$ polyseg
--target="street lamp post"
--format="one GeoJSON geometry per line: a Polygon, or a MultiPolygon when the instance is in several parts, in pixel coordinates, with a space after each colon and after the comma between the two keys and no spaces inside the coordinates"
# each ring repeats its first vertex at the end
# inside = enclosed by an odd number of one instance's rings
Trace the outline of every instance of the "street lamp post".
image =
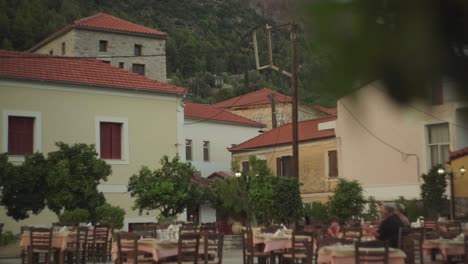
{"type": "MultiPolygon", "coordinates": [[[[440,167],[437,171],[439,175],[447,175],[449,180],[450,194],[450,217],[453,221],[455,218],[455,204],[454,185],[454,177],[455,179],[454,172],[451,170],[447,170],[442,167],[440,167]]],[[[462,177],[466,171],[463,165],[459,170],[459,171],[462,177]]]]}

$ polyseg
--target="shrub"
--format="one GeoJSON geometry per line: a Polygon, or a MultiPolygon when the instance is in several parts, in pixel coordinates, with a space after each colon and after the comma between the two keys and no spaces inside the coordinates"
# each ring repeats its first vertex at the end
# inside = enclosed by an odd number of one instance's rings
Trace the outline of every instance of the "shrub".
{"type": "Polygon", "coordinates": [[[0,246],[4,246],[9,244],[17,240],[17,238],[11,231],[7,231],[3,233],[0,233],[0,246]]]}
{"type": "Polygon", "coordinates": [[[310,203],[305,203],[304,206],[304,217],[309,220],[305,222],[312,222],[316,221],[321,222],[327,222],[328,220],[328,209],[327,205],[320,202],[314,202],[310,203]]]}
{"type": "Polygon", "coordinates": [[[112,228],[116,229],[120,229],[123,227],[124,223],[125,210],[117,206],[113,206],[107,203],[96,208],[96,221],[97,223],[110,225],[112,228]]]}
{"type": "Polygon", "coordinates": [[[77,225],[81,223],[89,222],[90,218],[90,215],[88,211],[84,209],[79,208],[69,211],[65,211],[60,215],[59,216],[59,220],[61,224],[69,226],[77,225]]]}
{"type": "Polygon", "coordinates": [[[363,195],[363,191],[362,187],[359,182],[355,181],[350,181],[343,179],[339,179],[339,182],[335,190],[335,192],[328,202],[329,214],[338,217],[340,221],[345,222],[349,220],[354,216],[361,216],[366,201],[365,200],[363,195]]]}
{"type": "Polygon", "coordinates": [[[406,200],[404,197],[400,197],[397,201],[397,202],[402,204],[406,207],[405,214],[406,216],[410,222],[415,222],[420,216],[424,216],[425,215],[424,208],[421,201],[414,199],[410,200],[406,200]]]}
{"type": "Polygon", "coordinates": [[[367,202],[367,206],[366,211],[363,215],[363,218],[367,221],[374,221],[380,218],[379,208],[381,204],[380,202],[376,201],[374,197],[372,196],[370,196],[367,202]]]}
{"type": "Polygon", "coordinates": [[[446,205],[447,198],[446,194],[447,180],[445,175],[439,175],[438,170],[442,166],[433,166],[427,174],[423,174],[422,177],[424,182],[421,186],[421,196],[424,208],[427,213],[429,217],[437,217],[446,205]]]}

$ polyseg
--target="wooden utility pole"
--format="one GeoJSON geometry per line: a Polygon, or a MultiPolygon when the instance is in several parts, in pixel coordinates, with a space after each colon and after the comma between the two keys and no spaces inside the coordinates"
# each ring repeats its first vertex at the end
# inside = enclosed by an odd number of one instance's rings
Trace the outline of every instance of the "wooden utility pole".
{"type": "Polygon", "coordinates": [[[292,102],[292,147],[293,153],[291,171],[291,176],[299,177],[299,163],[298,128],[298,102],[297,67],[296,39],[297,37],[297,26],[294,22],[291,26],[291,74],[292,102]]]}
{"type": "Polygon", "coordinates": [[[268,96],[270,100],[271,105],[272,119],[272,128],[276,128],[277,126],[276,110],[275,93],[274,95],[273,93],[268,96]]]}
{"type": "Polygon", "coordinates": [[[298,100],[297,77],[297,57],[296,48],[297,28],[297,24],[293,23],[288,23],[280,26],[272,27],[267,24],[265,27],[267,33],[268,55],[268,64],[264,65],[260,65],[258,53],[258,45],[257,41],[256,30],[253,31],[253,41],[255,56],[256,70],[271,69],[276,71],[291,78],[292,100],[292,148],[291,171],[291,175],[295,177],[299,177],[299,160],[298,137],[298,100]],[[290,27],[291,47],[291,68],[289,72],[274,65],[273,59],[272,48],[271,31],[275,30],[283,27],[290,27]]]}

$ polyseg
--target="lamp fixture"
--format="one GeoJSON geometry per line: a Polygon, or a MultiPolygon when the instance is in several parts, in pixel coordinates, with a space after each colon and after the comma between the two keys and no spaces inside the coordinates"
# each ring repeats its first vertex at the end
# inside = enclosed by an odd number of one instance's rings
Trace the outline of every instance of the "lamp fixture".
{"type": "Polygon", "coordinates": [[[437,171],[439,175],[441,175],[445,174],[445,172],[444,168],[440,167],[437,171]]]}
{"type": "Polygon", "coordinates": [[[235,172],[235,175],[238,179],[241,175],[241,172],[235,172]]]}
{"type": "Polygon", "coordinates": [[[463,167],[465,166],[462,166],[459,171],[460,171],[461,175],[463,176],[466,171],[467,170],[463,167]]]}

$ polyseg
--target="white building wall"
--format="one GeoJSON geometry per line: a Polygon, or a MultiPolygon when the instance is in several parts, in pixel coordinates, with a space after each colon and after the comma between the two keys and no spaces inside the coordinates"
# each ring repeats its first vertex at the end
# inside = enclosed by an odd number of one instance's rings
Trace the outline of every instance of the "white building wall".
{"type": "Polygon", "coordinates": [[[262,128],[249,126],[235,125],[227,123],[202,121],[194,119],[186,119],[185,122],[184,129],[185,139],[192,139],[192,155],[193,159],[190,162],[200,171],[202,176],[206,177],[217,171],[231,171],[231,155],[228,149],[233,144],[238,144],[258,135],[258,131],[262,128]],[[210,161],[204,161],[203,159],[203,141],[210,141],[210,161]]]}
{"type": "Polygon", "coordinates": [[[427,143],[426,126],[430,124],[449,122],[450,140],[450,147],[452,151],[465,143],[459,140],[459,144],[455,144],[456,135],[461,133],[456,129],[455,110],[460,106],[455,103],[448,103],[438,106],[429,106],[415,102],[411,102],[409,107],[404,107],[395,103],[387,96],[385,91],[377,82],[362,88],[351,96],[344,97],[338,101],[338,117],[336,129],[337,137],[340,141],[342,160],[342,173],[345,178],[357,180],[362,183],[368,196],[376,196],[376,198],[386,200],[402,195],[408,198],[413,198],[419,196],[419,186],[423,180],[419,176],[427,171],[430,167],[427,143]]]}

